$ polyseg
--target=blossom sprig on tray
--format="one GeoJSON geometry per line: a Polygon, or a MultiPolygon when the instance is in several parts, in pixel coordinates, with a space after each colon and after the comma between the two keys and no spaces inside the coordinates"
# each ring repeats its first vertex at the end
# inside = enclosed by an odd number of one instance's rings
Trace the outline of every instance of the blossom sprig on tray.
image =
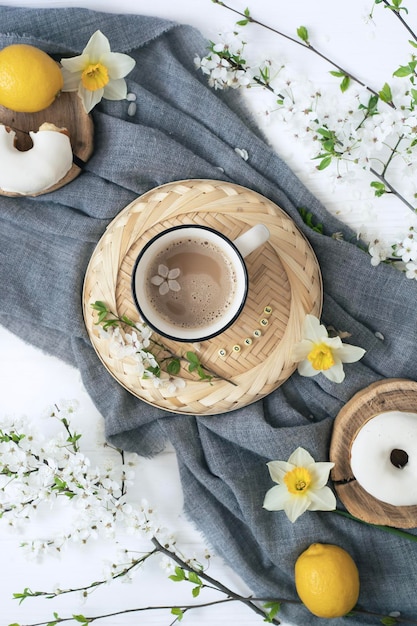
{"type": "MultiPolygon", "coordinates": [[[[330,89],[326,92],[304,80],[297,80],[290,67],[270,60],[252,64],[248,55],[241,59],[239,65],[241,80],[235,81],[234,86],[250,87],[263,86],[271,95],[271,103],[265,113],[292,129],[295,139],[308,142],[312,149],[311,159],[316,162],[317,171],[326,171],[336,185],[360,177],[369,184],[369,199],[391,195],[415,214],[417,210],[417,186],[415,182],[417,170],[417,91],[415,83],[417,60],[415,53],[417,46],[417,35],[406,22],[407,10],[402,0],[374,0],[369,17],[371,21],[378,4],[389,10],[405,29],[411,49],[410,58],[402,63],[384,84],[372,87],[319,49],[312,41],[307,27],[301,24],[293,36],[255,19],[248,7],[243,12],[220,0],[211,1],[239,16],[234,33],[233,50],[239,50],[239,42],[243,37],[239,29],[252,25],[266,29],[319,57],[331,66],[330,74],[337,78],[339,95],[330,89]],[[269,71],[264,75],[262,69],[266,65],[269,71]],[[249,81],[242,80],[245,74],[249,81]]],[[[412,258],[401,259],[398,251],[403,247],[400,240],[391,246],[382,246],[372,233],[362,232],[368,242],[373,266],[384,260],[403,270],[408,278],[417,279],[417,251],[412,258]]],[[[209,72],[218,70],[213,86],[218,89],[229,87],[229,42],[223,40],[223,44],[210,42],[207,58],[213,63],[213,53],[217,54],[216,70],[211,70],[205,59],[196,58],[196,65],[209,76],[209,82],[214,82],[209,72]]],[[[249,48],[248,33],[245,33],[245,48],[249,48]]]]}
{"type": "Polygon", "coordinates": [[[175,354],[166,346],[152,337],[152,330],[142,322],[135,322],[125,315],[119,316],[113,313],[103,301],[96,301],[90,305],[98,314],[97,325],[99,325],[103,336],[110,341],[110,349],[113,355],[117,358],[133,357],[138,365],[138,376],[144,379],[151,379],[155,387],[163,389],[168,393],[173,394],[185,387],[186,383],[184,379],[178,376],[183,363],[187,368],[188,372],[197,374],[199,379],[211,383],[214,378],[222,379],[235,385],[234,381],[226,379],[201,362],[196,352],[188,350],[183,354],[175,354]],[[151,345],[158,353],[158,357],[149,349],[151,345]]]}

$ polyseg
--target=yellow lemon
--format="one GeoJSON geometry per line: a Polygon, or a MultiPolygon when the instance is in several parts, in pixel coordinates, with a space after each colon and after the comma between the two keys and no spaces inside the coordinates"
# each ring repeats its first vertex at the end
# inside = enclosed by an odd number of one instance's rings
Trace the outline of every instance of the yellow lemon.
{"type": "Polygon", "coordinates": [[[305,606],[316,616],[326,618],[332,618],[344,616],[356,605],[358,599],[360,586],[358,569],[350,554],[337,545],[314,543],[298,557],[295,566],[295,581],[297,593],[305,606]]]}
{"type": "Polygon", "coordinates": [[[63,77],[59,65],[45,52],[33,46],[24,44],[11,44],[0,51],[0,105],[4,106],[15,111],[31,113],[43,110],[51,105],[63,87],[63,77]]]}

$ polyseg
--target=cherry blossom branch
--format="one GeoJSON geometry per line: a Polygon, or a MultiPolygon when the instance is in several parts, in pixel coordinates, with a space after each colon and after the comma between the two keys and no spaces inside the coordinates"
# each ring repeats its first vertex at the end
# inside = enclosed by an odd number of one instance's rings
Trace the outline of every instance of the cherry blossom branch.
{"type": "Polygon", "coordinates": [[[402,0],[398,0],[392,5],[386,0],[375,0],[375,4],[379,4],[382,2],[386,8],[390,9],[393,13],[399,20],[404,27],[409,33],[416,42],[417,40],[417,36],[402,16],[400,12],[401,9],[408,12],[403,6],[401,8],[402,0]]]}
{"type": "MultiPolygon", "coordinates": [[[[228,5],[221,0],[210,0],[215,4],[217,4],[242,17],[244,22],[251,23],[270,31],[295,44],[309,50],[317,56],[328,63],[344,76],[347,77],[366,89],[373,95],[378,96],[378,92],[367,85],[357,77],[337,63],[311,44],[307,37],[298,39],[287,34],[255,18],[248,12],[243,12],[228,5]]],[[[395,106],[391,103],[386,103],[391,107],[395,106]]]]}
{"type": "MultiPolygon", "coordinates": [[[[393,110],[398,110],[392,99],[391,90],[387,82],[379,92],[372,88],[311,44],[308,37],[308,30],[302,26],[297,29],[298,39],[287,34],[253,17],[248,8],[243,12],[230,6],[221,0],[211,0],[215,3],[244,18],[236,23],[243,26],[249,23],[257,25],[270,31],[299,46],[306,48],[336,69],[330,73],[343,79],[340,86],[343,93],[348,87],[351,79],[363,87],[371,94],[370,101],[374,103],[372,107],[373,114],[377,112],[376,106],[380,100],[393,110]]],[[[380,182],[370,183],[375,190],[375,195],[380,196],[386,193],[391,193],[409,209],[416,214],[416,207],[401,194],[388,180],[386,175],[393,158],[397,153],[397,148],[405,136],[401,133],[394,147],[390,147],[390,154],[386,162],[382,164],[382,171],[378,172],[373,166],[368,169],[380,182]]],[[[401,6],[403,0],[394,0],[391,6],[387,0],[375,0],[375,5],[383,2],[386,8],[390,9],[417,42],[416,35],[408,25],[399,12],[408,10],[401,6]]],[[[320,154],[316,157],[321,159],[318,169],[323,170],[330,164],[333,157],[338,159],[343,158],[343,153],[336,152],[334,149],[320,154]]],[[[408,66],[399,69],[395,74],[405,76],[412,74],[414,66],[412,61],[408,66]]],[[[328,143],[328,137],[321,137],[321,141],[328,143]]],[[[274,91],[268,83],[268,90],[274,91]]],[[[326,131],[325,127],[319,130],[326,131]]]]}

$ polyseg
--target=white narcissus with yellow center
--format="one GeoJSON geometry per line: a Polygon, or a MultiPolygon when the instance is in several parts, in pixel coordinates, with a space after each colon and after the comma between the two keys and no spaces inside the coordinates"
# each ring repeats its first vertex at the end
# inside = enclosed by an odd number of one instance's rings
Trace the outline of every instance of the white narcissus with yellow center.
{"type": "Polygon", "coordinates": [[[307,315],[304,322],[303,335],[303,339],[293,347],[292,356],[294,361],[298,363],[298,371],[301,376],[312,377],[322,372],[331,382],[340,383],[345,379],[345,373],[343,367],[343,363],[352,363],[360,360],[365,353],[365,350],[357,346],[343,343],[339,337],[329,337],[326,327],[313,315],[307,315]]]}
{"type": "Polygon", "coordinates": [[[121,100],[126,98],[127,92],[127,86],[124,77],[135,67],[135,60],[127,54],[111,52],[109,39],[98,29],[89,40],[81,55],[71,58],[61,58],[62,71],[64,82],[63,91],[77,91],[88,114],[103,98],[111,100],[121,100]]]}
{"type": "Polygon", "coordinates": [[[332,491],[326,484],[328,482],[330,470],[334,467],[334,463],[328,462],[315,462],[312,456],[302,447],[298,447],[291,455],[287,461],[272,461],[267,464],[271,478],[277,484],[268,491],[265,496],[263,507],[270,511],[284,510],[290,521],[295,522],[297,518],[307,510],[315,511],[319,510],[326,511],[334,510],[336,506],[336,498],[332,491]]]}

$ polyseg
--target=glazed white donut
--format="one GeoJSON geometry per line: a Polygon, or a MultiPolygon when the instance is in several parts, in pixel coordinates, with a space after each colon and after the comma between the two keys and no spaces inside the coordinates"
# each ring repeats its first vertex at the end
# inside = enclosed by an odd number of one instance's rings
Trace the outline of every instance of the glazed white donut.
{"type": "Polygon", "coordinates": [[[4,125],[0,123],[0,188],[5,192],[19,193],[23,195],[36,194],[49,188],[61,180],[72,167],[73,159],[72,149],[68,135],[54,125],[46,123],[41,126],[37,132],[29,132],[33,145],[29,150],[21,151],[15,147],[15,132],[4,125]]]}
{"type": "Polygon", "coordinates": [[[408,506],[417,504],[417,413],[412,413],[396,411],[388,411],[377,415],[369,419],[357,433],[352,443],[351,450],[350,463],[353,474],[358,482],[370,495],[383,502],[396,506],[408,506]]]}

